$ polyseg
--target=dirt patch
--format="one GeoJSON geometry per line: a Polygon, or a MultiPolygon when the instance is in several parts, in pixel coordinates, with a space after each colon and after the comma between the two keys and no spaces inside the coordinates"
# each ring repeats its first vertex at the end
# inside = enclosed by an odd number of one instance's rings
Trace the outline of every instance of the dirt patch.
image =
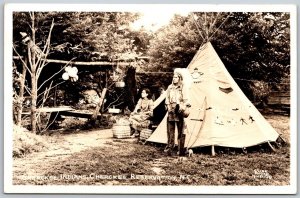
{"type": "Polygon", "coordinates": [[[58,144],[59,145],[55,145],[55,149],[51,151],[46,152],[45,156],[49,157],[53,157],[61,155],[70,155],[74,153],[79,152],[85,149],[92,147],[102,146],[107,143],[112,142],[112,135],[111,130],[97,130],[93,131],[87,131],[83,133],[71,134],[70,134],[63,136],[64,142],[62,145],[58,144]]]}
{"type": "Polygon", "coordinates": [[[88,148],[102,146],[109,143],[113,142],[111,130],[96,130],[94,131],[85,131],[80,133],[64,135],[54,135],[49,137],[47,145],[52,148],[47,148],[40,152],[30,154],[25,157],[21,158],[14,158],[13,165],[14,175],[18,175],[22,172],[24,178],[39,174],[39,170],[46,164],[61,160],[64,158],[68,157],[75,153],[83,150],[88,148]],[[36,167],[40,165],[42,167],[36,167]]]}

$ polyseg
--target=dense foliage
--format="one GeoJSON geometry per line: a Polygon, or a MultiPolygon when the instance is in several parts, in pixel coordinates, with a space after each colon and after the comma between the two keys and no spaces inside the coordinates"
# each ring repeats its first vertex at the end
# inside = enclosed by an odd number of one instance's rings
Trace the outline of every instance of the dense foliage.
{"type": "Polygon", "coordinates": [[[279,83],[288,78],[290,69],[290,17],[288,13],[250,13],[237,12],[233,13],[195,13],[191,14],[187,17],[175,16],[169,25],[158,30],[153,38],[150,42],[149,54],[151,58],[150,62],[153,66],[153,70],[161,69],[170,71],[176,67],[186,67],[202,44],[207,41],[211,42],[230,73],[246,93],[253,99],[256,97],[260,98],[266,96],[271,89],[276,89],[281,88],[279,83]]]}
{"type": "MultiPolygon", "coordinates": [[[[130,29],[130,23],[138,19],[139,13],[103,12],[38,12],[36,16],[36,43],[43,47],[52,19],[55,23],[51,40],[51,50],[49,58],[64,60],[93,61],[105,60],[110,61],[135,61],[138,56],[149,55],[150,62],[140,61],[131,63],[139,72],[148,71],[170,71],[174,68],[187,66],[201,45],[208,40],[211,41],[217,52],[232,76],[236,79],[238,83],[249,95],[260,95],[256,92],[257,87],[263,87],[262,91],[266,93],[271,89],[278,88],[278,84],[283,78],[288,79],[290,64],[290,17],[289,13],[236,12],[232,13],[194,13],[186,16],[175,15],[171,22],[154,33],[143,29],[137,31],[130,29]]],[[[28,13],[14,12],[13,28],[14,44],[20,53],[26,53],[21,44],[21,36],[19,32],[25,32],[30,34],[29,18],[28,13]]],[[[137,77],[138,85],[143,86],[142,77],[137,77]]],[[[56,71],[52,65],[50,71],[56,71]]],[[[81,71],[89,75],[94,73],[81,71]]],[[[45,73],[49,73],[49,70],[45,69],[45,73]]],[[[96,79],[93,75],[90,79],[96,79]]]]}

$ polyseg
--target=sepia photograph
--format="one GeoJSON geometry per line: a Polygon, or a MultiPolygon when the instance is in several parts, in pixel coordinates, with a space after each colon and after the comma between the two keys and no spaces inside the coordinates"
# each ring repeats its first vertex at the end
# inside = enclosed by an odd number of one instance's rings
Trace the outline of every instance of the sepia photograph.
{"type": "Polygon", "coordinates": [[[66,4],[62,6],[35,4],[7,4],[5,8],[5,118],[4,145],[5,157],[5,193],[78,193],[173,194],[277,194],[296,194],[296,67],[296,5],[220,5],[150,4],[130,5],[114,4],[108,5],[66,4]]]}

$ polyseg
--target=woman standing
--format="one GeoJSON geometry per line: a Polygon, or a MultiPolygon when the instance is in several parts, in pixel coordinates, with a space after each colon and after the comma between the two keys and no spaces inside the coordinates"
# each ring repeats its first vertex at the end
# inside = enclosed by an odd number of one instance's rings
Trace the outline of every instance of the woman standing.
{"type": "Polygon", "coordinates": [[[134,110],[131,114],[129,120],[131,124],[131,126],[134,130],[135,131],[133,135],[134,137],[138,137],[139,135],[140,128],[147,128],[150,124],[150,120],[148,120],[152,117],[153,113],[153,106],[154,108],[153,100],[151,99],[149,99],[151,94],[149,89],[143,89],[141,93],[141,97],[138,102],[134,110]]]}

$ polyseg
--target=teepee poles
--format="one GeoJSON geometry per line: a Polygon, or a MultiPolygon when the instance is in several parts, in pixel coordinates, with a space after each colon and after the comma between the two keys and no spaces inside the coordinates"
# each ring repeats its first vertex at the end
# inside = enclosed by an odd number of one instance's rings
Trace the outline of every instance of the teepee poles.
{"type": "MultiPolygon", "coordinates": [[[[201,24],[200,26],[195,17],[194,13],[192,13],[192,17],[195,24],[200,35],[205,42],[208,42],[212,36],[210,36],[210,32],[211,33],[214,26],[217,20],[220,13],[217,13],[217,15],[215,19],[212,18],[214,18],[214,14],[211,14],[210,18],[205,11],[204,16],[203,18],[203,14],[201,18],[202,22],[203,23],[199,23],[201,24]],[[203,22],[204,19],[204,24],[203,22]]],[[[213,33],[215,33],[214,31],[213,33]]]]}
{"type": "MultiPolygon", "coordinates": [[[[217,15],[214,20],[211,24],[209,28],[208,33],[209,35],[211,32],[213,27],[214,27],[217,20],[219,16],[220,12],[218,12],[217,15]]],[[[211,19],[213,18],[212,16],[211,19]]]]}
{"type": "Polygon", "coordinates": [[[212,13],[210,17],[210,23],[209,30],[210,30],[212,26],[210,25],[214,23],[213,22],[214,13],[212,13]]]}
{"type": "Polygon", "coordinates": [[[202,34],[199,26],[195,18],[194,17],[194,13],[192,13],[192,19],[193,19],[197,29],[199,33],[203,40],[205,40],[204,36],[202,34]]]}
{"type": "Polygon", "coordinates": [[[213,37],[215,33],[219,30],[228,19],[231,14],[230,12],[229,16],[228,14],[226,18],[221,24],[213,33],[209,38],[209,40],[213,37]]]}
{"type": "Polygon", "coordinates": [[[207,42],[209,38],[208,34],[209,36],[208,28],[209,30],[208,26],[209,26],[207,19],[207,15],[205,11],[205,18],[204,27],[206,34],[206,40],[207,42]]]}

